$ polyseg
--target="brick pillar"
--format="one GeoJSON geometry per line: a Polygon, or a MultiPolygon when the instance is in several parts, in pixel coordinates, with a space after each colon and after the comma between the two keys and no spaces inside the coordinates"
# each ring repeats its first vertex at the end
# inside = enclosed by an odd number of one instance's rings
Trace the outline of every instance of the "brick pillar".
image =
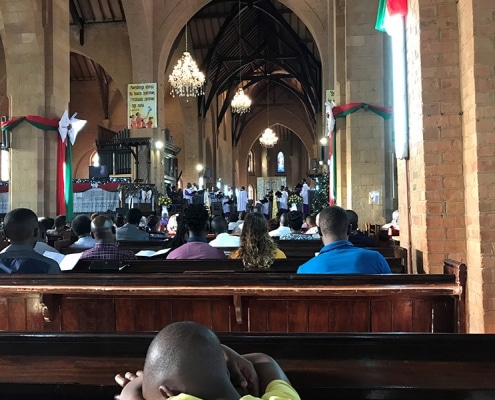
{"type": "MultiPolygon", "coordinates": [[[[384,155],[385,143],[384,121],[381,117],[371,112],[359,111],[346,118],[346,139],[345,143],[346,165],[339,163],[338,169],[345,167],[346,171],[348,192],[344,197],[347,201],[344,207],[352,207],[359,215],[361,221],[382,221],[382,201],[377,205],[368,204],[369,192],[377,189],[382,197],[384,190],[384,171],[385,159],[384,155]]],[[[379,105],[384,105],[383,45],[384,41],[383,35],[374,29],[378,0],[363,2],[347,1],[345,5],[345,38],[346,78],[345,103],[360,102],[379,105]]]]}
{"type": "Polygon", "coordinates": [[[464,207],[462,153],[461,108],[459,70],[458,22],[455,2],[443,0],[414,0],[410,3],[410,11],[407,22],[409,121],[409,132],[410,160],[399,162],[399,180],[401,244],[411,244],[410,250],[413,268],[431,273],[442,273],[444,258],[464,259],[465,249],[464,207]]]}
{"type": "MultiPolygon", "coordinates": [[[[44,2],[36,0],[18,0],[14,2],[7,0],[0,0],[0,10],[3,16],[4,28],[3,42],[5,51],[7,75],[7,91],[10,101],[10,116],[23,116],[31,114],[52,118],[59,118],[68,105],[69,93],[69,18],[66,0],[51,0],[44,2]]],[[[56,215],[56,166],[58,133],[38,130],[25,122],[14,129],[12,137],[10,189],[10,208],[28,207],[40,215],[56,215]]]]}
{"type": "Polygon", "coordinates": [[[468,316],[469,332],[495,333],[495,258],[493,250],[495,239],[494,223],[495,219],[495,192],[493,188],[495,173],[495,165],[493,161],[495,154],[494,118],[495,102],[494,90],[495,74],[493,63],[495,56],[495,4],[490,0],[472,0],[458,3],[459,29],[462,107],[463,113],[462,122],[464,141],[464,163],[466,242],[467,253],[466,262],[468,266],[468,316]]]}

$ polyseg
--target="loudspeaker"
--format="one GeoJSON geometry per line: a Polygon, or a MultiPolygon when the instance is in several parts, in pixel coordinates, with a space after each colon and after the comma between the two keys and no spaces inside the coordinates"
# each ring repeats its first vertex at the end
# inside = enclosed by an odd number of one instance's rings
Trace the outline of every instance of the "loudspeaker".
{"type": "Polygon", "coordinates": [[[204,169],[203,178],[207,179],[211,179],[212,173],[212,172],[211,168],[206,168],[204,169]]]}
{"type": "Polygon", "coordinates": [[[102,178],[108,178],[109,176],[108,170],[106,165],[95,167],[97,166],[90,166],[89,169],[89,179],[102,178]]]}

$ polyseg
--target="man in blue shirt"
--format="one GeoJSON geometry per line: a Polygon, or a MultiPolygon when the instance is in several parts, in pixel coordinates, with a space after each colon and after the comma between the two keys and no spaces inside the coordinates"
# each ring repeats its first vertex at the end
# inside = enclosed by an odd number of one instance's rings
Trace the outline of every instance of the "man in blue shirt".
{"type": "Polygon", "coordinates": [[[382,255],[377,251],[363,249],[354,246],[348,241],[349,227],[349,221],[346,212],[343,208],[336,206],[325,207],[318,215],[317,224],[321,232],[321,238],[324,246],[320,251],[319,255],[314,257],[298,268],[297,274],[382,274],[391,273],[390,267],[382,255]]]}

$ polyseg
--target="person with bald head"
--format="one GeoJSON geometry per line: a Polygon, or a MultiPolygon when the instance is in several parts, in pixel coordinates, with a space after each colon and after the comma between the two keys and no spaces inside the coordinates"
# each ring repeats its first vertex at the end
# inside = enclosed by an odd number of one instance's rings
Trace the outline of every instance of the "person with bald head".
{"type": "Polygon", "coordinates": [[[6,237],[10,241],[10,245],[0,253],[0,273],[58,273],[61,271],[57,262],[38,253],[33,249],[38,239],[38,220],[36,215],[32,210],[25,208],[17,208],[6,214],[4,221],[4,229],[6,237]]]}
{"type": "Polygon", "coordinates": [[[348,240],[349,235],[351,228],[348,215],[343,208],[336,206],[330,206],[323,209],[317,216],[316,223],[320,230],[320,234],[324,247],[320,250],[319,254],[299,267],[297,273],[300,274],[387,274],[391,273],[390,267],[384,257],[377,251],[356,247],[348,240]]]}
{"type": "Polygon", "coordinates": [[[120,400],[142,399],[149,400],[197,400],[201,399],[208,400],[253,400],[262,398],[276,400],[300,400],[299,394],[290,386],[288,378],[275,360],[263,353],[254,353],[241,356],[226,346],[222,346],[216,335],[209,329],[195,322],[183,321],[170,324],[160,331],[149,346],[143,371],[138,376],[125,374],[132,380],[128,383],[119,374],[116,378],[117,382],[126,384],[120,396],[120,400]],[[229,360],[239,367],[238,374],[231,372],[235,371],[229,360]],[[236,383],[244,381],[244,385],[236,387],[236,383]],[[241,364],[248,361],[249,367],[241,364]]]}
{"type": "Polygon", "coordinates": [[[135,254],[129,250],[121,250],[117,248],[115,235],[116,229],[111,219],[100,214],[91,221],[91,235],[95,238],[95,243],[94,247],[83,252],[80,259],[115,260],[125,260],[136,259],[135,254]]]}

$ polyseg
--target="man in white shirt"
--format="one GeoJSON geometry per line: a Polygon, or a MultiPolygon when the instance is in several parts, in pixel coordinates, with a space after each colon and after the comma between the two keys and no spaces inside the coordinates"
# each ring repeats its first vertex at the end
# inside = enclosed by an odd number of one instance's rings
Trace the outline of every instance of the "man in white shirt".
{"type": "Polygon", "coordinates": [[[303,179],[303,183],[301,191],[301,194],[303,206],[303,213],[305,214],[309,213],[309,203],[308,199],[309,195],[309,187],[305,179],[303,179]]]}
{"type": "Polygon", "coordinates": [[[223,217],[225,218],[229,218],[230,214],[230,199],[227,197],[223,197],[222,200],[222,209],[223,217]]]}
{"type": "Polygon", "coordinates": [[[282,185],[280,190],[281,192],[281,196],[279,200],[279,205],[280,203],[279,210],[282,213],[286,213],[288,210],[288,195],[287,188],[283,186],[282,185]]]}
{"type": "Polygon", "coordinates": [[[248,199],[247,193],[244,186],[242,186],[237,199],[237,210],[239,214],[242,212],[246,212],[247,205],[248,199]]]}
{"type": "Polygon", "coordinates": [[[227,223],[223,217],[217,216],[212,219],[211,226],[216,236],[214,240],[210,241],[209,244],[214,247],[239,247],[240,243],[240,236],[232,236],[228,234],[228,227],[227,223]]]}
{"type": "Polygon", "coordinates": [[[183,192],[183,197],[188,205],[192,204],[192,199],[193,191],[192,186],[190,182],[188,182],[183,192]]]}
{"type": "Polygon", "coordinates": [[[284,213],[280,215],[280,224],[278,228],[269,232],[269,236],[274,237],[279,237],[283,235],[288,234],[290,233],[290,229],[288,225],[287,213],[284,213]]]}
{"type": "Polygon", "coordinates": [[[85,249],[92,248],[95,244],[95,239],[91,235],[91,219],[86,215],[82,214],[75,217],[71,224],[71,228],[78,238],[79,239],[70,246],[71,249],[77,248],[80,249],[85,249]]]}

